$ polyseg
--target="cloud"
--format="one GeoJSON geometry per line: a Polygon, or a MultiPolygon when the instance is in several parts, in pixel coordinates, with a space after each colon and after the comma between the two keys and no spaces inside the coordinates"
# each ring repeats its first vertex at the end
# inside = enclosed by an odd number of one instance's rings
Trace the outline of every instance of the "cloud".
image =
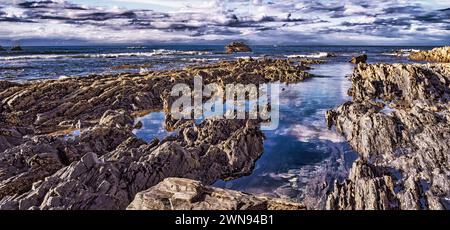
{"type": "Polygon", "coordinates": [[[162,1],[120,0],[120,2],[149,3],[170,6],[172,10],[163,12],[146,9],[128,9],[116,7],[99,7],[75,4],[65,0],[23,1],[14,0],[0,4],[0,40],[80,40],[95,43],[129,43],[154,41],[175,42],[209,42],[239,39],[255,43],[327,44],[433,44],[450,42],[450,12],[449,8],[435,9],[429,7],[430,2],[391,0],[372,1],[364,0],[324,1],[301,0],[269,1],[263,0],[197,1],[186,3],[186,1],[162,1]]]}

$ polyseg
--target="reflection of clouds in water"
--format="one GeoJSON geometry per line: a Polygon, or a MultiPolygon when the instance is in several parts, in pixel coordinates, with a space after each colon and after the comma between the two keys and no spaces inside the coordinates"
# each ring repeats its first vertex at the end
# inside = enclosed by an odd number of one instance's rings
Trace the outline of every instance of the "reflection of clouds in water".
{"type": "Polygon", "coordinates": [[[296,137],[299,141],[306,142],[311,142],[320,140],[325,141],[330,141],[334,143],[338,143],[345,142],[345,139],[340,135],[334,131],[327,128],[325,124],[325,114],[326,110],[318,110],[316,113],[306,118],[299,124],[292,124],[287,128],[283,128],[277,131],[276,135],[284,136],[289,135],[296,137]]]}
{"type": "Polygon", "coordinates": [[[348,94],[348,90],[351,86],[351,82],[350,81],[346,79],[342,79],[342,77],[348,76],[348,75],[352,73],[354,66],[354,65],[347,63],[339,63],[335,64],[324,64],[315,66],[315,68],[309,71],[312,74],[320,76],[328,76],[339,77],[340,79],[335,82],[337,85],[335,86],[340,88],[340,90],[342,98],[349,98],[348,94]]]}
{"type": "Polygon", "coordinates": [[[164,112],[153,112],[142,117],[136,118],[136,122],[142,122],[142,128],[133,130],[133,133],[142,139],[148,141],[154,138],[162,139],[167,136],[171,134],[172,133],[165,130],[164,125],[164,119],[165,117],[164,112]]]}
{"type": "Polygon", "coordinates": [[[321,140],[330,141],[334,143],[338,143],[343,142],[346,140],[344,138],[335,132],[331,130],[325,129],[323,127],[313,126],[309,126],[298,124],[293,126],[293,127],[286,131],[288,135],[292,135],[298,138],[298,140],[304,142],[308,142],[317,140],[321,140]]]}
{"type": "Polygon", "coordinates": [[[330,178],[339,176],[346,171],[342,167],[344,157],[349,150],[344,138],[334,131],[327,128],[325,118],[326,111],[348,100],[347,91],[352,83],[344,77],[352,72],[353,65],[345,63],[333,64],[314,65],[315,69],[308,72],[327,77],[318,77],[294,84],[280,86],[286,90],[280,92],[280,126],[277,130],[265,132],[267,138],[264,143],[265,151],[262,157],[257,163],[254,173],[247,177],[218,184],[221,186],[252,193],[302,199],[309,192],[308,187],[325,181],[330,178]]]}

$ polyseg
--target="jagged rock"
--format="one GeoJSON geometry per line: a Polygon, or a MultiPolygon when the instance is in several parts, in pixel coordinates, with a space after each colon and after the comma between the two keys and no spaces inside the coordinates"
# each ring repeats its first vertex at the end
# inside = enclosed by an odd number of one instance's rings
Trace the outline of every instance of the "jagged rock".
{"type": "Polygon", "coordinates": [[[22,138],[23,135],[16,134],[18,143],[13,147],[9,148],[0,154],[0,199],[9,195],[19,195],[30,190],[33,183],[41,180],[73,162],[79,160],[86,152],[90,152],[101,155],[113,150],[129,137],[133,136],[131,126],[134,123],[129,114],[124,111],[106,111],[99,125],[85,130],[81,132],[80,136],[72,138],[45,136],[39,136],[22,138]],[[114,121],[114,124],[103,121],[114,121]]]}
{"type": "Polygon", "coordinates": [[[351,77],[352,87],[349,93],[353,98],[353,102],[348,102],[333,110],[327,112],[327,118],[329,125],[334,125],[338,131],[344,135],[351,145],[360,155],[359,161],[353,165],[352,174],[347,182],[336,185],[335,190],[328,198],[328,209],[448,209],[450,197],[449,169],[450,137],[450,107],[449,100],[450,64],[436,64],[430,65],[378,64],[376,65],[360,65],[356,67],[351,77]]]}
{"type": "Polygon", "coordinates": [[[229,83],[264,83],[273,81],[296,82],[308,77],[305,66],[293,64],[285,60],[262,59],[258,60],[241,59],[234,61],[225,61],[205,66],[190,66],[180,70],[152,72],[145,75],[128,74],[30,82],[22,84],[0,81],[0,209],[124,209],[131,201],[135,194],[156,184],[167,177],[186,177],[210,184],[219,179],[226,180],[246,175],[252,171],[255,161],[263,151],[263,136],[256,121],[207,120],[198,125],[186,120],[172,125],[178,130],[178,135],[146,143],[135,136],[131,130],[136,127],[130,113],[137,114],[143,111],[161,110],[167,98],[167,92],[177,83],[193,84],[193,76],[202,75],[205,84],[215,82],[222,86],[229,83]]]}
{"type": "Polygon", "coordinates": [[[135,112],[146,110],[162,110],[163,102],[161,98],[164,92],[172,89],[175,84],[184,83],[193,86],[193,77],[198,75],[202,76],[205,84],[213,82],[218,83],[222,86],[229,83],[258,84],[276,81],[289,82],[296,82],[304,80],[310,76],[305,70],[305,66],[293,64],[285,60],[264,59],[260,60],[241,59],[234,61],[224,61],[204,66],[190,66],[180,70],[176,70],[153,72],[144,75],[128,74],[105,76],[95,76],[79,78],[72,78],[20,84],[0,82],[0,116],[12,118],[4,120],[6,126],[18,126],[10,120],[20,121],[20,126],[30,126],[38,134],[45,134],[76,126],[80,121],[89,126],[95,125],[104,113],[108,110],[124,109],[128,111],[135,112]]]}
{"type": "Polygon", "coordinates": [[[226,53],[231,54],[231,53],[240,52],[252,52],[252,50],[249,46],[242,42],[232,42],[225,47],[226,53]]]}
{"type": "Polygon", "coordinates": [[[351,57],[353,58],[350,60],[350,63],[355,64],[366,63],[368,58],[369,57],[365,54],[355,57],[351,57]]]}
{"type": "Polygon", "coordinates": [[[135,198],[127,208],[129,210],[302,210],[306,209],[304,205],[281,199],[257,196],[235,191],[205,186],[201,182],[188,179],[176,178],[167,178],[155,186],[145,191],[136,194],[135,198]]]}
{"type": "Polygon", "coordinates": [[[409,59],[419,61],[441,62],[448,63],[450,62],[450,46],[446,46],[444,47],[434,48],[434,49],[427,51],[412,52],[409,56],[409,59]]]}
{"type": "Polygon", "coordinates": [[[0,209],[125,209],[131,201],[135,194],[151,187],[168,177],[184,177],[199,180],[206,184],[211,184],[219,179],[226,180],[246,175],[252,171],[255,162],[263,152],[263,135],[254,121],[232,120],[207,120],[197,126],[193,123],[180,130],[177,137],[170,137],[159,142],[146,143],[132,136],[113,149],[106,150],[103,156],[97,158],[98,154],[85,150],[86,154],[79,161],[75,161],[43,180],[32,185],[31,190],[20,195],[7,195],[0,202],[0,209]],[[181,134],[189,131],[193,134],[192,138],[187,139],[181,134]]]}
{"type": "Polygon", "coordinates": [[[354,164],[350,173],[349,179],[342,184],[338,183],[335,183],[333,192],[329,195],[329,199],[327,200],[326,209],[337,210],[353,210],[351,209],[363,210],[367,209],[372,210],[380,210],[399,209],[399,202],[395,195],[393,180],[391,176],[381,173],[375,168],[361,160],[357,160],[354,164]]]}

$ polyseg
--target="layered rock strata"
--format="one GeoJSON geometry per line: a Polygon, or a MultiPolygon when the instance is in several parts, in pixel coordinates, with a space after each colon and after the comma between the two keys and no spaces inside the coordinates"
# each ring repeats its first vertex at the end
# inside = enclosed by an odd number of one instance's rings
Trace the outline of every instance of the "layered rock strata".
{"type": "MultiPolygon", "coordinates": [[[[198,180],[206,184],[211,184],[219,179],[225,180],[235,178],[249,174],[253,169],[255,160],[259,158],[263,150],[263,135],[255,122],[239,120],[206,120],[201,125],[187,124],[179,130],[178,135],[169,137],[160,141],[156,139],[148,144],[134,136],[128,126],[121,127],[122,131],[130,134],[116,139],[120,144],[113,149],[97,152],[84,145],[79,144],[72,148],[85,154],[78,160],[72,161],[69,165],[58,170],[59,166],[66,162],[60,162],[57,156],[44,153],[31,156],[40,159],[49,159],[35,167],[31,162],[28,168],[32,169],[24,172],[28,181],[21,180],[23,186],[18,181],[12,186],[8,179],[2,181],[3,188],[9,186],[9,193],[5,193],[0,202],[0,209],[125,209],[133,199],[136,193],[154,186],[167,177],[183,177],[198,180]],[[34,168],[41,170],[48,170],[41,174],[31,177],[34,168]],[[29,190],[17,190],[16,188],[29,188],[29,190]],[[44,174],[52,174],[43,179],[44,174]],[[31,186],[28,184],[35,181],[31,186]]],[[[92,135],[92,131],[101,127],[95,126],[83,133],[72,142],[78,143],[86,135],[92,135]]],[[[126,114],[117,113],[113,120],[122,120],[126,114]]],[[[117,127],[113,121],[114,126],[108,126],[112,129],[117,127]]],[[[100,147],[104,140],[98,140],[100,147]]],[[[17,174],[22,180],[24,174],[17,174]]],[[[100,125],[108,125],[102,121],[100,125]]],[[[63,139],[58,140],[64,143],[63,139]]]]}
{"type": "Polygon", "coordinates": [[[129,210],[306,210],[304,205],[286,200],[253,195],[231,190],[221,189],[203,185],[201,182],[182,178],[168,178],[149,189],[138,193],[135,198],[127,208],[129,210]]]}
{"type": "Polygon", "coordinates": [[[225,61],[205,66],[191,66],[178,70],[153,72],[143,75],[124,74],[111,76],[94,76],[32,82],[22,84],[0,81],[0,178],[0,209],[125,209],[137,193],[153,186],[168,177],[183,177],[197,180],[206,185],[214,183],[217,179],[228,180],[249,174],[263,151],[263,135],[259,129],[258,121],[236,120],[205,120],[200,125],[188,120],[178,121],[170,126],[176,130],[176,135],[147,143],[137,138],[132,130],[139,127],[134,123],[134,117],[150,111],[161,110],[169,101],[167,92],[177,83],[192,85],[194,76],[201,76],[205,84],[215,82],[222,86],[229,83],[249,83],[260,84],[274,81],[297,82],[310,76],[304,70],[308,68],[285,60],[263,59],[241,59],[234,61],[225,61]]]}
{"type": "Polygon", "coordinates": [[[351,77],[352,87],[349,93],[354,100],[346,103],[335,109],[328,111],[327,118],[329,126],[335,126],[337,130],[344,135],[351,145],[360,155],[359,159],[353,165],[348,180],[342,183],[336,183],[333,192],[328,196],[327,209],[450,209],[450,168],[449,163],[450,149],[450,94],[450,64],[391,64],[380,64],[370,65],[360,64],[355,69],[351,77]]]}
{"type": "MultiPolygon", "coordinates": [[[[202,76],[205,84],[213,82],[223,85],[230,83],[257,84],[275,81],[290,82],[298,82],[310,76],[303,70],[308,69],[302,65],[297,65],[285,60],[263,59],[259,60],[249,59],[241,59],[236,61],[224,61],[204,66],[191,66],[180,70],[176,70],[152,72],[144,75],[126,74],[107,76],[93,76],[81,78],[73,78],[58,80],[51,80],[21,84],[0,81],[0,127],[5,130],[9,128],[30,127],[38,134],[45,134],[64,129],[90,126],[98,121],[105,111],[123,109],[136,112],[144,110],[161,110],[163,101],[161,97],[165,91],[170,91],[175,84],[182,83],[193,85],[193,76],[202,76]]],[[[1,135],[6,139],[9,135],[1,135]]],[[[18,135],[22,132],[14,132],[18,135]]]]}
{"type": "Polygon", "coordinates": [[[449,63],[450,61],[450,46],[444,46],[446,47],[441,47],[435,48],[431,50],[420,51],[418,52],[413,52],[409,55],[409,59],[419,61],[427,61],[436,62],[449,63]]]}

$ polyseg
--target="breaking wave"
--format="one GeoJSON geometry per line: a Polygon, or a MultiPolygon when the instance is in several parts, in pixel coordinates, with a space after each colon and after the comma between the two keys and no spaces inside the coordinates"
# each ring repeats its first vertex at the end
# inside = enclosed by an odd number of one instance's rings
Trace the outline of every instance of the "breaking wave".
{"type": "Polygon", "coordinates": [[[303,54],[287,55],[285,56],[288,58],[321,58],[333,56],[329,53],[325,52],[319,52],[317,53],[303,54]]]}
{"type": "Polygon", "coordinates": [[[143,57],[166,56],[191,55],[204,55],[211,54],[210,52],[200,51],[184,51],[174,50],[158,49],[150,52],[137,52],[115,53],[111,53],[89,54],[32,54],[28,55],[6,56],[0,56],[0,60],[6,61],[11,60],[18,60],[39,59],[53,59],[76,58],[112,58],[135,57],[143,57]]]}

